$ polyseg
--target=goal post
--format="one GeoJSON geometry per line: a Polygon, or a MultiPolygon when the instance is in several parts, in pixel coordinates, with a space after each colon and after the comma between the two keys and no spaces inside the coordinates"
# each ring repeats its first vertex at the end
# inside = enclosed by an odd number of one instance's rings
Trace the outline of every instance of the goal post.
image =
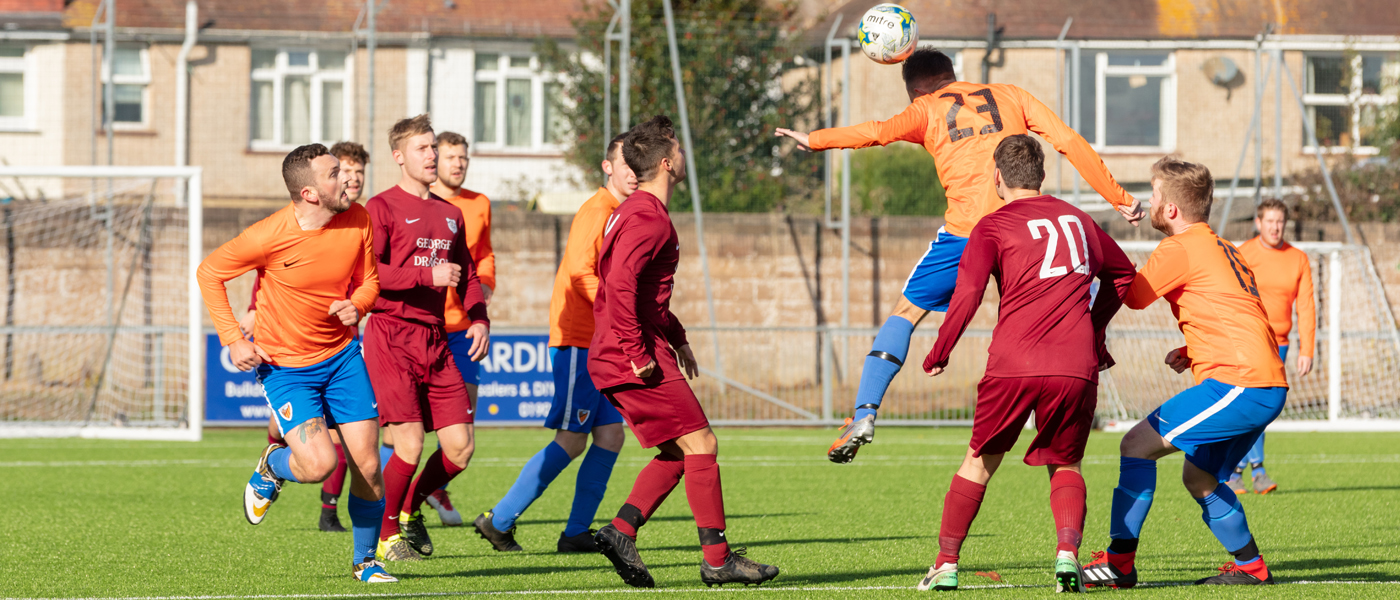
{"type": "Polygon", "coordinates": [[[204,417],[204,309],[195,273],[203,256],[202,168],[198,167],[148,166],[0,166],[0,197],[4,215],[0,227],[0,291],[0,437],[62,437],[178,441],[200,441],[204,417]]]}

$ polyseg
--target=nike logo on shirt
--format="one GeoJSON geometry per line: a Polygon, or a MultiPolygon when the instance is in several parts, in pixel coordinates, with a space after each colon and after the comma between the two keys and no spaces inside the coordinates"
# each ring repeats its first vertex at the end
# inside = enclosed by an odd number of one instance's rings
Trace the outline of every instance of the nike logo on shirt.
{"type": "Polygon", "coordinates": [[[412,224],[422,219],[420,218],[416,219],[414,219],[410,220],[406,219],[406,223],[408,224],[412,224]]]}
{"type": "Polygon", "coordinates": [[[299,260],[298,258],[297,260],[289,261],[284,262],[284,268],[287,268],[300,261],[299,260]]]}

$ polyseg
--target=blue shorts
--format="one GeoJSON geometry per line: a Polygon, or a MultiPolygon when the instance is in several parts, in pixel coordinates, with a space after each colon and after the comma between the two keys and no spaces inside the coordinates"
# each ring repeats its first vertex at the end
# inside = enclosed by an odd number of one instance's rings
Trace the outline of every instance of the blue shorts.
{"type": "Polygon", "coordinates": [[[958,272],[958,267],[967,242],[967,238],[952,235],[940,227],[934,241],[930,243],[929,249],[912,271],[902,290],[903,296],[916,306],[927,311],[946,312],[953,294],[958,272]]]}
{"type": "Polygon", "coordinates": [[[1201,384],[1185,389],[1147,416],[1148,424],[1169,443],[1185,452],[1187,460],[1199,468],[1215,475],[1221,483],[1229,479],[1235,468],[1267,426],[1277,418],[1286,402],[1287,387],[1249,388],[1228,385],[1212,379],[1206,379],[1201,384]]]}
{"type": "Polygon", "coordinates": [[[1287,355],[1289,347],[1288,345],[1279,346],[1279,353],[1280,359],[1286,362],[1287,358],[1287,355]]]}
{"type": "Polygon", "coordinates": [[[447,334],[447,344],[465,384],[470,385],[480,385],[480,371],[478,363],[470,359],[470,350],[473,340],[467,337],[465,329],[447,334]]]}
{"type": "Polygon", "coordinates": [[[298,426],[316,417],[324,417],[330,426],[378,418],[377,403],[370,383],[359,340],[355,339],[337,354],[319,363],[303,367],[285,367],[263,364],[257,368],[257,376],[264,389],[265,398],[272,409],[283,437],[298,426]]]}
{"type": "Polygon", "coordinates": [[[566,347],[550,347],[555,394],[549,413],[544,423],[547,428],[586,434],[599,426],[623,422],[621,414],[595,387],[587,370],[588,348],[566,347]]]}

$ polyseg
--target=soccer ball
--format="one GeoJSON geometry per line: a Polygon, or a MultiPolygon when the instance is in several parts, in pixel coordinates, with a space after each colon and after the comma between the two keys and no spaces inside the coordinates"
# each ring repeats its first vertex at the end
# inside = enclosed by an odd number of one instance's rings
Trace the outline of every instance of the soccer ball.
{"type": "Polygon", "coordinates": [[[896,4],[884,3],[872,7],[863,15],[858,28],[858,36],[863,52],[874,61],[883,64],[893,64],[905,60],[916,48],[918,37],[917,25],[911,13],[906,9],[896,4]]]}

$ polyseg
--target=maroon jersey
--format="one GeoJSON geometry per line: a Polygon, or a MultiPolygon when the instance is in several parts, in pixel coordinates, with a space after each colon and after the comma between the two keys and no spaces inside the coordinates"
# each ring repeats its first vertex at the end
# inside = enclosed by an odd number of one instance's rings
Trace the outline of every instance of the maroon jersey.
{"type": "Polygon", "coordinates": [[[457,290],[471,322],[489,324],[484,298],[473,261],[462,230],[463,218],[459,209],[434,195],[425,200],[394,186],[369,200],[365,207],[370,213],[374,231],[373,250],[378,259],[381,282],[381,293],[371,312],[385,314],[404,320],[432,326],[443,326],[447,287],[433,287],[432,267],[444,262],[456,263],[463,268],[457,290]]]}
{"type": "Polygon", "coordinates": [[[947,365],[949,355],[981,303],[990,274],[996,277],[1000,294],[998,317],[989,349],[987,377],[1070,376],[1096,382],[1099,364],[1113,364],[1104,347],[1104,329],[1121,305],[1121,299],[1136,276],[1133,265],[1116,243],[1085,213],[1063,201],[1047,195],[1013,201],[981,219],[972,232],[960,262],[954,295],[934,346],[923,363],[926,370],[947,365]],[[1095,277],[1104,282],[1090,309],[1090,284],[1095,277]]]}
{"type": "Polygon", "coordinates": [[[588,357],[588,369],[596,388],[601,389],[630,383],[656,386],[662,383],[684,379],[672,349],[687,345],[685,329],[669,309],[674,277],[679,260],[678,236],[665,207],[654,194],[638,190],[619,206],[607,222],[597,263],[600,282],[594,305],[595,328],[588,357]],[[658,367],[644,381],[634,374],[632,364],[641,367],[653,359],[658,367]]]}

